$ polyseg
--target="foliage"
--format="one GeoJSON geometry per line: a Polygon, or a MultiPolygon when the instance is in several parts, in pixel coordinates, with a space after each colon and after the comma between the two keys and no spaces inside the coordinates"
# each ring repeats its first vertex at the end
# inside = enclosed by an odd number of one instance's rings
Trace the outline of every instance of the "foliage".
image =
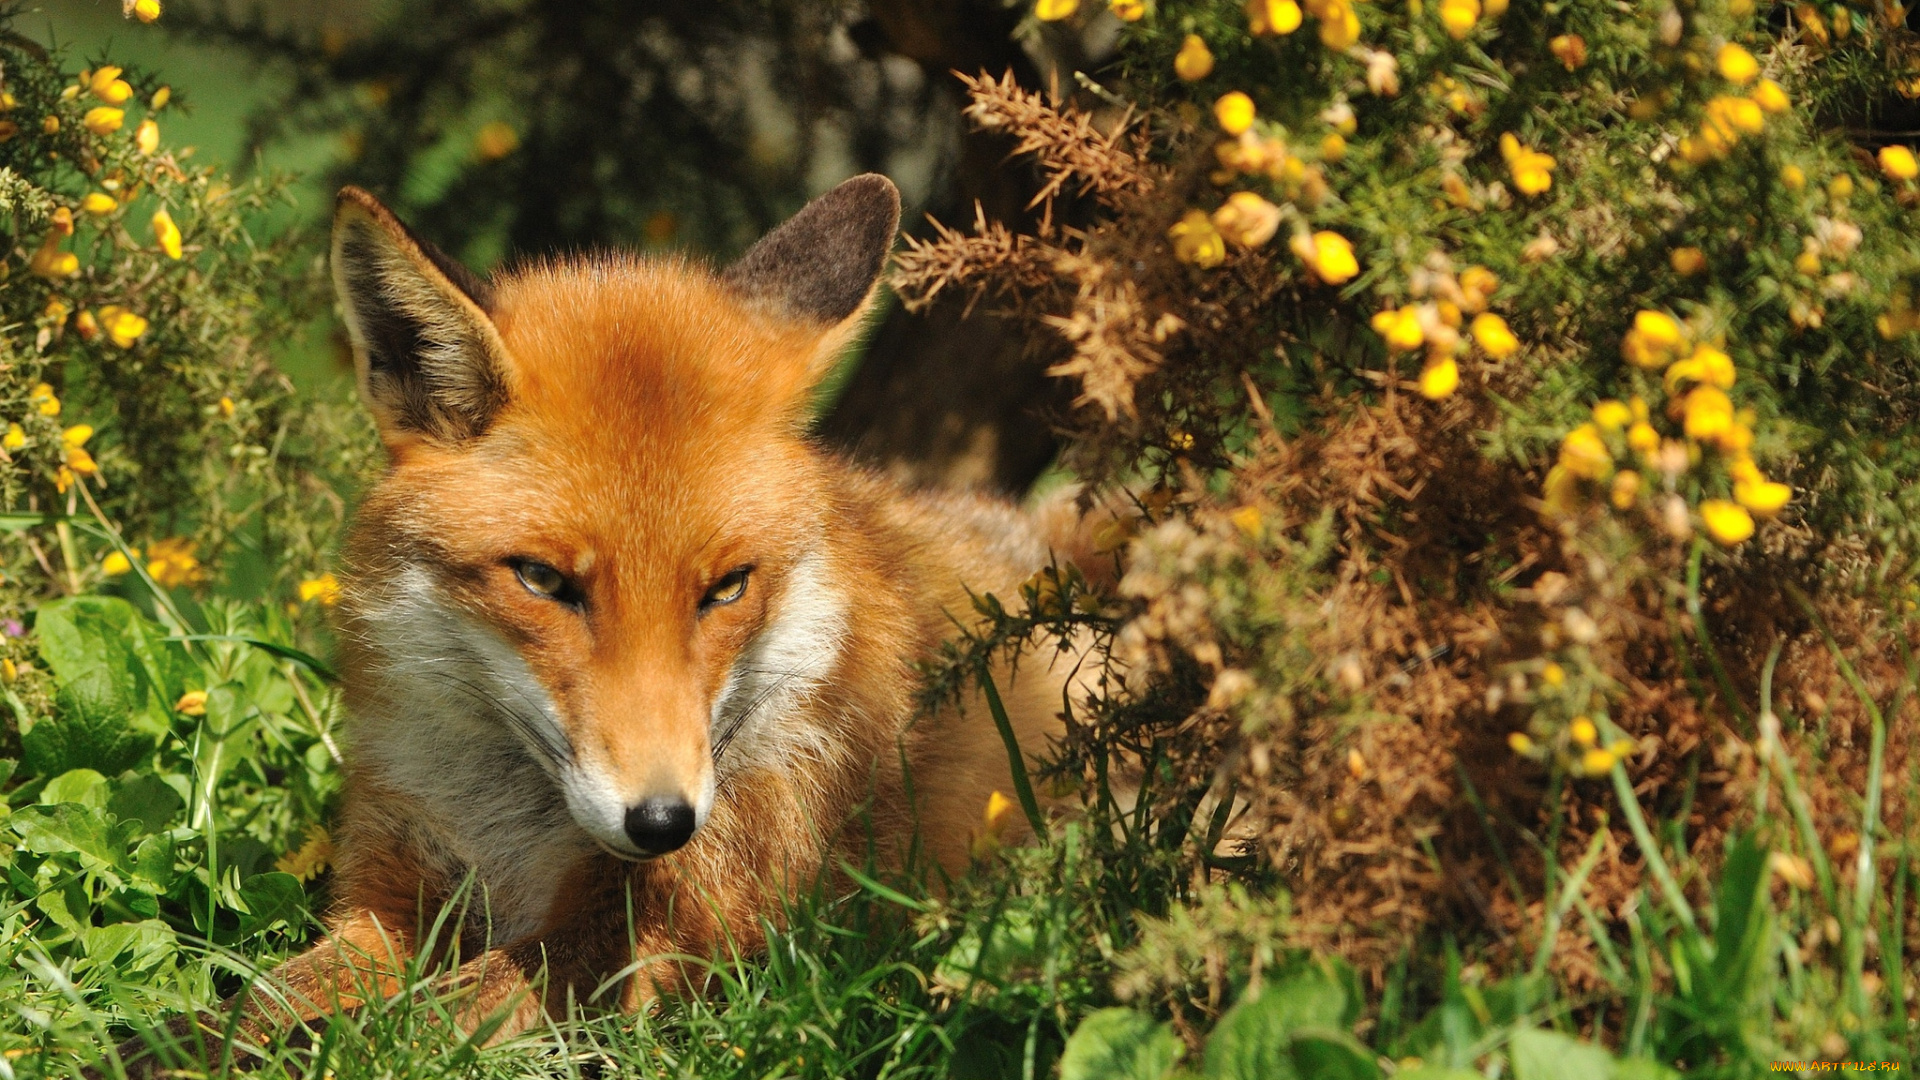
{"type": "MultiPolygon", "coordinates": [[[[5,527],[25,542],[9,545],[0,570],[16,588],[8,602],[96,585],[112,547],[103,536],[78,535],[68,519],[101,513],[124,528],[168,584],[189,584],[217,559],[261,588],[313,573],[345,510],[339,492],[362,467],[365,423],[340,407],[300,396],[267,359],[265,347],[290,336],[316,304],[318,277],[295,236],[264,242],[249,232],[247,220],[280,197],[282,181],[267,178],[236,186],[212,168],[196,168],[164,143],[164,119],[182,101],[154,75],[101,62],[74,75],[32,43],[8,30],[0,40],[5,89],[0,91],[0,210],[11,238],[0,299],[0,375],[0,501],[8,508],[5,527]]],[[[129,568],[114,562],[104,576],[129,568]]]]}

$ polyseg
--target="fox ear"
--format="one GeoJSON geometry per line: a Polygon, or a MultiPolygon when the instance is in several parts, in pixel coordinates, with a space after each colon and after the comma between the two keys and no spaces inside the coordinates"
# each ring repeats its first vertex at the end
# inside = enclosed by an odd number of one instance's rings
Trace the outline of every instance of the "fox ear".
{"type": "Polygon", "coordinates": [[[483,433],[507,398],[507,355],[488,313],[489,289],[476,276],[409,230],[371,194],[350,185],[339,192],[332,230],[332,274],[344,310],[361,390],[389,446],[415,436],[455,443],[483,433]]]}
{"type": "Polygon", "coordinates": [[[787,318],[831,325],[841,324],[864,310],[896,236],[900,211],[899,191],[887,177],[865,173],[848,180],[810,202],[794,216],[757,242],[723,276],[723,281],[741,295],[768,306],[787,318]]]}

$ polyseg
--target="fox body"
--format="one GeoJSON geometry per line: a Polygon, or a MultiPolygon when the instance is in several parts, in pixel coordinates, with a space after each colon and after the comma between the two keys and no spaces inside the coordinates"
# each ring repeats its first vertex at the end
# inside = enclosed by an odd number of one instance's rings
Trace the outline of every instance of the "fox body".
{"type": "MultiPolygon", "coordinates": [[[[1007,750],[983,707],[915,717],[916,661],[929,656],[980,591],[1004,595],[1075,542],[1070,520],[1051,537],[1036,518],[985,497],[913,495],[821,451],[805,435],[809,394],[860,320],[897,228],[898,196],[885,178],[865,175],[819,198],[721,275],[679,261],[608,255],[533,266],[482,284],[410,233],[368,194],[343,191],[335,223],[334,268],[365,396],[391,460],[356,516],[340,610],[350,758],[338,840],[338,911],[326,941],[276,974],[289,999],[322,1013],[395,988],[398,968],[442,904],[471,888],[457,939],[466,1023],[504,1014],[503,1034],[589,998],[630,1008],[687,975],[655,956],[748,947],[785,887],[806,882],[835,856],[899,862],[913,845],[951,871],[965,867],[970,834],[992,789],[1007,786],[1007,750]]],[[[1035,665],[1001,686],[1024,747],[1042,748],[1061,701],[1061,681],[1035,665]]],[[[297,1020],[256,1000],[256,1025],[297,1020]]]]}

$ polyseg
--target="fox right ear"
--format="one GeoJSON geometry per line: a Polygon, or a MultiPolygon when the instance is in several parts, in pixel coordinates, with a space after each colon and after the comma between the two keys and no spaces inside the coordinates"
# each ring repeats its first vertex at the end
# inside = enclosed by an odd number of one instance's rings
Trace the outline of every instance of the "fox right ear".
{"type": "Polygon", "coordinates": [[[489,297],[486,285],[459,264],[411,232],[371,194],[351,185],[339,192],[332,230],[332,273],[349,331],[361,390],[389,446],[417,437],[456,443],[484,432],[507,399],[508,377],[507,353],[487,312],[489,297]]]}

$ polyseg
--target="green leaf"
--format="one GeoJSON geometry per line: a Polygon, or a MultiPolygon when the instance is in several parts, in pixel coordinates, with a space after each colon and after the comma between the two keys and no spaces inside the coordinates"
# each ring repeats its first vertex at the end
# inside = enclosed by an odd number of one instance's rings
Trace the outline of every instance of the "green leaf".
{"type": "Polygon", "coordinates": [[[175,848],[171,836],[163,834],[149,836],[141,842],[132,857],[131,870],[134,882],[157,894],[165,893],[172,883],[175,873],[175,848]]]}
{"type": "Polygon", "coordinates": [[[38,802],[44,805],[58,805],[64,803],[78,803],[92,810],[103,809],[107,805],[108,787],[106,778],[93,769],[77,768],[63,773],[48,782],[42,790],[38,802]]]}
{"type": "Polygon", "coordinates": [[[1451,1068],[1435,1064],[1424,1064],[1409,1070],[1403,1070],[1394,1074],[1394,1080],[1485,1080],[1481,1075],[1467,1070],[1451,1068]]]}
{"type": "Polygon", "coordinates": [[[1758,969],[1766,952],[1770,926],[1765,909],[1768,853],[1750,833],[1743,833],[1736,839],[1723,864],[1717,889],[1711,985],[1734,1000],[1743,999],[1753,973],[1758,969]]]}
{"type": "Polygon", "coordinates": [[[8,822],[28,850],[41,854],[77,853],[90,862],[89,869],[115,865],[116,853],[112,831],[101,813],[74,803],[65,803],[55,806],[30,806],[15,812],[8,822]]]}
{"type": "Polygon", "coordinates": [[[45,777],[84,767],[112,775],[142,761],[168,727],[168,718],[150,669],[160,664],[151,647],[146,620],[127,602],[111,597],[76,597],[52,602],[37,609],[35,627],[38,646],[56,682],[55,716],[37,723],[22,738],[28,771],[45,777]]]}
{"type": "Polygon", "coordinates": [[[298,879],[291,874],[275,871],[251,876],[240,886],[241,898],[245,908],[241,913],[240,936],[249,936],[282,921],[295,925],[305,907],[305,893],[298,879]]]}
{"type": "Polygon", "coordinates": [[[1150,1016],[1127,1008],[1108,1008],[1094,1012],[1083,1021],[1068,1040],[1060,1061],[1060,1080],[1158,1080],[1166,1075],[1181,1054],[1182,1046],[1168,1024],[1155,1022],[1150,1016]]]}
{"type": "Polygon", "coordinates": [[[149,969],[166,959],[175,950],[177,939],[168,925],[157,920],[145,920],[136,922],[123,922],[88,928],[80,935],[91,967],[110,967],[116,971],[137,971],[149,969]]]}
{"type": "Polygon", "coordinates": [[[1351,1036],[1340,1030],[1308,1028],[1294,1031],[1289,1049],[1297,1073],[1305,1080],[1380,1080],[1383,1074],[1372,1053],[1351,1036]]]}
{"type": "Polygon", "coordinates": [[[1510,1042],[1510,1056],[1515,1080],[1609,1080],[1613,1073],[1611,1056],[1603,1049],[1555,1032],[1537,1029],[1520,1029],[1515,1032],[1510,1042]]]}
{"type": "Polygon", "coordinates": [[[137,821],[146,833],[157,833],[167,828],[184,803],[172,787],[158,777],[149,774],[125,778],[118,782],[105,807],[121,821],[137,821]]]}
{"type": "Polygon", "coordinates": [[[1265,987],[1258,997],[1242,1000],[1223,1017],[1206,1047],[1204,1075],[1213,1080],[1256,1080],[1263,1077],[1278,1080],[1299,1075],[1293,1057],[1292,1034],[1302,1028],[1337,1030],[1348,1012],[1347,992],[1342,984],[1318,969],[1311,969],[1265,987]]]}

